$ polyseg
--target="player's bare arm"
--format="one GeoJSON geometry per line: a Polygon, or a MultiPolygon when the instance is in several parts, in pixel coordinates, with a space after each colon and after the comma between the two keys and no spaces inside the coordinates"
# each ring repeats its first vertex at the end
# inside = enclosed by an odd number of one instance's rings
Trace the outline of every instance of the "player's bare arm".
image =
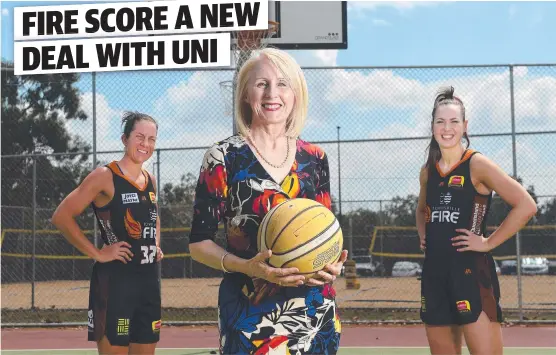
{"type": "Polygon", "coordinates": [[[512,207],[510,212],[500,226],[487,238],[475,235],[468,230],[464,229],[456,230],[464,234],[453,238],[454,246],[465,246],[457,250],[462,251],[472,250],[479,251],[490,251],[506,241],[518,232],[537,213],[537,207],[535,202],[525,188],[501,169],[501,168],[488,158],[483,155],[478,154],[472,157],[470,164],[472,178],[477,189],[486,188],[491,191],[495,191],[502,199],[512,207]]]}
{"type": "Polygon", "coordinates": [[[296,274],[300,271],[296,268],[272,268],[266,261],[272,255],[270,250],[260,252],[254,257],[250,259],[244,259],[228,252],[211,240],[205,240],[191,243],[189,247],[192,258],[196,261],[202,263],[215,269],[219,269],[226,272],[239,272],[255,278],[261,278],[283,286],[297,286],[302,285],[305,277],[301,275],[296,274]]]}
{"type": "Polygon", "coordinates": [[[132,253],[128,248],[131,247],[128,243],[122,242],[117,243],[102,250],[97,249],[86,237],[74,218],[79,215],[93,202],[100,204],[105,204],[109,202],[113,194],[112,175],[107,167],[99,167],[87,176],[82,183],[63,200],[54,213],[52,218],[52,222],[62,233],[67,240],[81,252],[99,262],[105,262],[113,260],[119,260],[125,263],[131,259],[132,253]]]}

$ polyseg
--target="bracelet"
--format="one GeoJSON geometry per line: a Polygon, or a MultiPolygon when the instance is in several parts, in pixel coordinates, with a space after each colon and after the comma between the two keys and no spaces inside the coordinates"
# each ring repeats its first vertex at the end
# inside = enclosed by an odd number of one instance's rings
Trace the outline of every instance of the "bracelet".
{"type": "Polygon", "coordinates": [[[230,252],[226,252],[221,258],[221,267],[222,271],[224,271],[226,273],[231,273],[230,271],[225,268],[224,263],[224,259],[229,253],[230,255],[230,252]]]}

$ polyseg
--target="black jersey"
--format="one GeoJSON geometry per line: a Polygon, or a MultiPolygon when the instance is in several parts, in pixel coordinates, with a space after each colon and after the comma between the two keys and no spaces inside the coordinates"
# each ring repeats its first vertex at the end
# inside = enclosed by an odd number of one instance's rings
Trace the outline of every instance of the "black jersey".
{"type": "Polygon", "coordinates": [[[146,179],[146,185],[142,188],[124,175],[115,161],[105,166],[112,171],[114,187],[114,195],[112,199],[106,206],[96,207],[93,202],[93,207],[100,229],[104,243],[110,245],[123,240],[132,246],[131,250],[134,255],[131,262],[124,264],[119,261],[115,262],[124,265],[128,265],[136,270],[145,270],[153,268],[156,263],[156,223],[158,214],[157,207],[157,199],[152,181],[146,171],[142,171],[146,179]]]}
{"type": "Polygon", "coordinates": [[[492,194],[484,195],[477,192],[471,180],[470,163],[471,157],[478,152],[471,150],[466,150],[461,159],[449,172],[442,174],[437,163],[429,175],[426,190],[426,202],[427,206],[426,221],[426,259],[440,260],[453,257],[457,254],[469,254],[457,252],[457,247],[452,246],[451,238],[463,234],[455,230],[461,228],[467,229],[478,235],[485,235],[486,223],[486,218],[490,205],[492,194]]]}

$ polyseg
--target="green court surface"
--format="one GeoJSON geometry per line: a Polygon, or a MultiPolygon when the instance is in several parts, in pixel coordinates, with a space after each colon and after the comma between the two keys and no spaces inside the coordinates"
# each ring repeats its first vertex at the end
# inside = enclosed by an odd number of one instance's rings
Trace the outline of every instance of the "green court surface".
{"type": "MultiPolygon", "coordinates": [[[[426,355],[430,354],[429,349],[424,347],[369,347],[365,348],[357,347],[344,347],[339,350],[339,355],[426,355]]],[[[55,350],[2,350],[2,354],[13,355],[69,355],[73,354],[78,355],[95,355],[98,353],[94,350],[84,349],[57,349],[55,350]]],[[[205,355],[218,354],[215,349],[208,348],[188,349],[158,349],[155,355],[205,355]]],[[[556,353],[556,348],[529,348],[522,347],[518,348],[504,348],[504,355],[552,355],[556,353]]],[[[470,353],[464,347],[463,354],[466,355],[470,353]]]]}

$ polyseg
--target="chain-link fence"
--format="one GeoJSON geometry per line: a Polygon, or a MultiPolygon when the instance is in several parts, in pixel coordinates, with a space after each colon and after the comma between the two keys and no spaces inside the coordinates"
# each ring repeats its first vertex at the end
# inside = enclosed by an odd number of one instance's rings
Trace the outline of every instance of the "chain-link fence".
{"type": "MultiPolygon", "coordinates": [[[[493,251],[501,277],[502,305],[512,319],[543,317],[556,309],[556,188],[553,181],[556,174],[556,65],[528,66],[397,68],[304,68],[310,91],[310,113],[301,138],[319,144],[329,155],[333,208],[341,222],[347,245],[356,260],[361,289],[347,290],[343,278],[336,282],[338,304],[348,321],[352,316],[361,319],[395,319],[405,321],[418,319],[420,292],[419,274],[423,259],[415,226],[415,211],[419,186],[418,177],[430,136],[430,113],[437,88],[451,84],[465,102],[472,147],[494,160],[503,170],[519,179],[537,201],[539,212],[519,234],[493,251]]],[[[23,112],[22,101],[39,106],[42,101],[23,96],[25,92],[59,90],[55,75],[38,83],[2,80],[2,235],[2,314],[4,323],[84,322],[92,262],[74,249],[49,221],[58,203],[96,166],[122,158],[120,117],[123,110],[136,110],[152,114],[159,122],[157,149],[145,167],[157,177],[164,257],[161,267],[164,319],[170,322],[215,321],[218,289],[221,273],[193,261],[188,254],[188,234],[197,175],[205,149],[214,142],[233,134],[231,117],[227,117],[217,83],[231,78],[231,70],[100,73],[65,80],[72,85],[86,119],[70,119],[78,115],[54,106],[56,129],[45,125],[46,117],[23,112]],[[34,123],[32,131],[19,129],[26,118],[34,123]],[[20,102],[8,99],[13,94],[20,102]]],[[[495,196],[488,221],[490,231],[500,224],[511,208],[495,196]]],[[[100,246],[90,207],[77,220],[89,239],[100,246]]],[[[226,244],[221,230],[216,241],[226,244]]]]}

